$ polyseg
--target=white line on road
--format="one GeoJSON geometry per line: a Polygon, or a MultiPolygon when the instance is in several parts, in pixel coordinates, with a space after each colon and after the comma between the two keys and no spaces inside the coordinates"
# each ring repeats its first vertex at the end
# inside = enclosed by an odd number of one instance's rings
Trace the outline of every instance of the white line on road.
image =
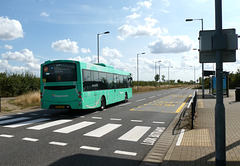
{"type": "Polygon", "coordinates": [[[83,128],[94,124],[97,122],[82,121],[84,122],[82,122],[69,126],[56,130],[55,130],[52,132],[64,133],[66,134],[72,132],[83,128]]]}
{"type": "Polygon", "coordinates": [[[138,154],[134,152],[130,152],[117,150],[113,153],[118,154],[132,156],[136,156],[138,154]]]}
{"type": "Polygon", "coordinates": [[[140,99],[135,102],[138,102],[143,101],[147,99],[145,98],[141,99],[140,99]]]}
{"type": "Polygon", "coordinates": [[[41,119],[36,119],[28,121],[22,122],[16,124],[6,125],[8,126],[4,126],[2,127],[15,128],[23,126],[28,125],[35,123],[45,121],[50,119],[43,118],[39,118],[41,119]]]}
{"type": "Polygon", "coordinates": [[[92,131],[85,134],[83,135],[86,136],[97,137],[101,137],[106,134],[116,129],[121,126],[123,125],[119,124],[114,124],[108,123],[110,124],[107,124],[103,126],[92,131]]]}
{"type": "Polygon", "coordinates": [[[153,98],[157,96],[152,96],[148,98],[153,98]]]}
{"type": "Polygon", "coordinates": [[[10,119],[6,120],[0,121],[0,124],[4,124],[13,122],[17,122],[18,121],[30,119],[30,117],[21,117],[19,118],[10,119]]]}
{"type": "Polygon", "coordinates": [[[53,142],[49,142],[49,144],[54,145],[62,146],[66,146],[67,144],[68,143],[59,142],[51,141],[53,142]]]}
{"type": "Polygon", "coordinates": [[[117,121],[121,121],[123,119],[114,118],[110,118],[110,120],[117,121]]]}
{"type": "Polygon", "coordinates": [[[144,122],[141,120],[131,120],[131,122],[144,122]]]}
{"type": "Polygon", "coordinates": [[[182,129],[176,144],[176,146],[180,146],[180,145],[182,141],[185,130],[186,129],[182,129]]]}
{"type": "Polygon", "coordinates": [[[153,121],[153,123],[158,124],[165,124],[165,122],[153,121]]]}
{"type": "Polygon", "coordinates": [[[88,146],[81,146],[80,149],[90,150],[97,151],[98,151],[102,148],[88,146]]]}
{"type": "Polygon", "coordinates": [[[120,107],[131,104],[131,102],[127,102],[129,103],[122,104],[115,107],[120,107]]]}
{"type": "Polygon", "coordinates": [[[92,119],[99,119],[99,120],[103,118],[101,117],[92,117],[92,119]]]}
{"type": "Polygon", "coordinates": [[[39,140],[40,139],[30,138],[26,137],[21,140],[27,141],[34,142],[35,142],[39,140]]]}
{"type": "Polygon", "coordinates": [[[0,137],[10,138],[15,137],[13,135],[1,134],[0,137]]]}
{"type": "Polygon", "coordinates": [[[152,127],[144,126],[136,126],[129,131],[123,135],[119,138],[117,139],[119,140],[130,141],[137,142],[148,130],[152,127]]]}
{"type": "Polygon", "coordinates": [[[47,123],[35,126],[27,128],[27,129],[40,130],[51,127],[62,124],[72,121],[73,120],[57,120],[55,121],[54,121],[47,123]]]}

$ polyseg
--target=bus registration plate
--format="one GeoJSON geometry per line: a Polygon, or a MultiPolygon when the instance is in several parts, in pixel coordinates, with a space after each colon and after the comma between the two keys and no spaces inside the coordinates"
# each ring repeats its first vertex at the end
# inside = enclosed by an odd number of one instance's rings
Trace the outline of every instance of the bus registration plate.
{"type": "Polygon", "coordinates": [[[57,109],[64,109],[66,107],[64,106],[59,105],[54,107],[57,109]]]}

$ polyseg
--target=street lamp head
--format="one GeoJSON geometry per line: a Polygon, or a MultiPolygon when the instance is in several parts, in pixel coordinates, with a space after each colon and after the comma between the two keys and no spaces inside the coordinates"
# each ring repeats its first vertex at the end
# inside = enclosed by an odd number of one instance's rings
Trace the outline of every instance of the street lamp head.
{"type": "Polygon", "coordinates": [[[145,52],[144,52],[140,54],[145,54],[145,52]]]}
{"type": "Polygon", "coordinates": [[[193,19],[187,19],[184,21],[193,21],[193,19]]]}
{"type": "Polygon", "coordinates": [[[107,34],[111,32],[107,31],[102,34],[107,34]]]}

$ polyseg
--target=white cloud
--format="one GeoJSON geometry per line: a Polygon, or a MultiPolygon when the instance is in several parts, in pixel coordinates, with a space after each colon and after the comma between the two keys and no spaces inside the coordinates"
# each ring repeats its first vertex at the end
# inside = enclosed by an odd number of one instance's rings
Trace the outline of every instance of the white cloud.
{"type": "Polygon", "coordinates": [[[6,17],[7,18],[3,17],[0,17],[0,39],[5,40],[11,40],[19,38],[23,38],[23,30],[21,24],[18,20],[13,20],[15,19],[10,20],[10,19],[6,17]]]}
{"type": "Polygon", "coordinates": [[[152,4],[151,0],[147,1],[139,2],[136,4],[142,7],[145,7],[149,9],[151,8],[152,4]]]}
{"type": "Polygon", "coordinates": [[[49,17],[49,14],[45,13],[47,12],[44,12],[40,13],[40,16],[43,17],[49,17]]]}
{"type": "Polygon", "coordinates": [[[81,52],[85,54],[87,53],[91,53],[91,50],[88,48],[81,48],[81,52]]]}
{"type": "Polygon", "coordinates": [[[33,52],[27,49],[23,49],[23,50],[19,52],[15,51],[16,52],[9,52],[11,51],[2,54],[1,57],[7,60],[21,61],[32,62],[37,62],[40,60],[35,58],[34,57],[33,52]]]}
{"type": "Polygon", "coordinates": [[[136,19],[140,17],[142,15],[135,13],[132,14],[127,16],[126,18],[129,19],[136,19]]]}
{"type": "Polygon", "coordinates": [[[175,53],[186,52],[191,50],[194,42],[187,36],[160,36],[158,40],[151,43],[147,46],[150,48],[152,54],[153,53],[157,54],[160,53],[175,53]]]}
{"type": "MultiPolygon", "coordinates": [[[[96,55],[92,55],[92,56],[83,57],[83,58],[80,56],[75,57],[73,58],[69,58],[69,60],[73,60],[89,63],[97,63],[97,56],[96,55]]],[[[103,57],[102,56],[98,57],[101,59],[99,59],[100,63],[103,63],[108,64],[107,60],[103,57]]]]}
{"type": "Polygon", "coordinates": [[[119,51],[116,49],[111,49],[107,47],[105,48],[103,48],[102,51],[102,56],[113,58],[119,58],[123,57],[123,56],[120,51],[119,51]]]}
{"type": "Polygon", "coordinates": [[[79,53],[79,48],[77,44],[78,43],[74,41],[70,41],[70,39],[63,39],[65,40],[60,40],[52,43],[52,48],[56,50],[57,51],[70,52],[75,54],[79,53]]]}
{"type": "Polygon", "coordinates": [[[26,71],[26,67],[20,66],[22,67],[14,66],[13,66],[7,63],[9,62],[6,60],[1,60],[0,58],[0,70],[14,73],[21,73],[25,71],[26,71]]]}
{"type": "Polygon", "coordinates": [[[4,44],[4,49],[10,50],[13,49],[13,46],[6,44],[5,46],[4,44]]]}

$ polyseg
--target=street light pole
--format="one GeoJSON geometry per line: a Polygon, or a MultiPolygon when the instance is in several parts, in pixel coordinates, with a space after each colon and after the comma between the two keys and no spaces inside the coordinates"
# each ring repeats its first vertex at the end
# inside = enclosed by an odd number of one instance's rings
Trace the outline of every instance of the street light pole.
{"type": "Polygon", "coordinates": [[[138,55],[143,54],[145,54],[145,52],[141,53],[138,53],[137,56],[137,93],[139,90],[139,75],[138,62],[138,55]]]}
{"type": "MultiPolygon", "coordinates": [[[[204,63],[202,63],[202,96],[204,99],[204,63]]],[[[203,18],[200,19],[188,19],[184,20],[188,22],[190,21],[199,20],[201,21],[201,27],[203,32],[203,18]]]]}
{"type": "Polygon", "coordinates": [[[193,67],[194,71],[194,78],[193,83],[194,81],[194,88],[196,83],[195,82],[195,66],[191,66],[189,67],[193,67]]]}
{"type": "Polygon", "coordinates": [[[97,34],[97,50],[98,62],[99,64],[99,39],[100,35],[105,34],[109,34],[111,32],[107,31],[102,33],[97,34]]]}
{"type": "Polygon", "coordinates": [[[169,74],[169,68],[173,68],[174,67],[170,66],[168,68],[168,88],[170,83],[169,74]]]}
{"type": "MultiPolygon", "coordinates": [[[[154,76],[154,80],[155,80],[156,74],[157,72],[156,72],[156,63],[161,62],[161,61],[157,61],[157,62],[155,62],[155,76],[154,76]]],[[[155,81],[156,83],[157,84],[157,81],[155,81]]],[[[160,78],[160,75],[159,75],[159,78],[160,78]]],[[[156,85],[157,86],[157,85],[156,85]]]]}

